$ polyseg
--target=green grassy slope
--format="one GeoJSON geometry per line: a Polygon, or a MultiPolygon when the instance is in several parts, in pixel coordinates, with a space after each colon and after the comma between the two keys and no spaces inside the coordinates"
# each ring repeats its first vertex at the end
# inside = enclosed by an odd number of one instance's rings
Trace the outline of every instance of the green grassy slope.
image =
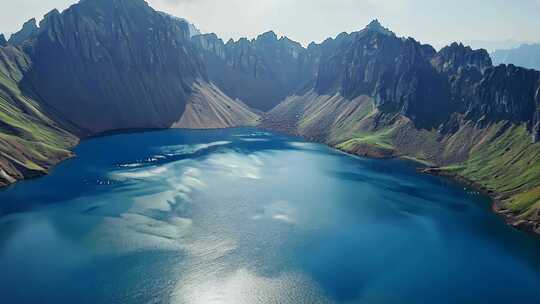
{"type": "Polygon", "coordinates": [[[520,219],[529,220],[536,222],[540,220],[540,143],[532,144],[530,135],[524,125],[512,125],[502,122],[483,128],[477,128],[470,126],[463,126],[458,132],[447,135],[441,135],[435,130],[415,130],[408,125],[400,122],[377,131],[356,137],[337,146],[343,150],[355,151],[354,145],[360,143],[369,144],[377,148],[384,147],[396,150],[396,154],[410,157],[427,164],[440,166],[448,172],[460,175],[480,185],[489,190],[499,194],[503,209],[508,209],[520,219]]]}
{"type": "Polygon", "coordinates": [[[37,102],[22,92],[19,87],[19,83],[22,79],[24,70],[30,66],[29,59],[18,49],[12,47],[0,48],[0,185],[6,185],[24,177],[38,176],[45,173],[52,165],[72,155],[68,149],[77,143],[76,137],[63,130],[45,114],[37,102]]]}
{"type": "Polygon", "coordinates": [[[507,208],[522,218],[538,219],[540,208],[540,143],[531,144],[530,136],[525,126],[512,126],[501,132],[502,124],[498,124],[482,143],[471,149],[469,158],[460,164],[446,168],[464,176],[484,186],[501,194],[507,208]]]}

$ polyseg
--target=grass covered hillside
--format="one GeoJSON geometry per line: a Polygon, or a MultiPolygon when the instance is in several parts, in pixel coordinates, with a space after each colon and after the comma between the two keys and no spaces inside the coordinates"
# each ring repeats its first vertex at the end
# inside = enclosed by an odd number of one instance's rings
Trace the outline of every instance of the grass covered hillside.
{"type": "Polygon", "coordinates": [[[23,77],[24,70],[30,66],[29,58],[17,48],[8,46],[0,49],[0,186],[9,184],[23,178],[42,175],[53,165],[66,158],[70,157],[71,153],[68,149],[77,143],[76,137],[65,131],[51,119],[33,97],[22,93],[18,85],[23,77]]]}

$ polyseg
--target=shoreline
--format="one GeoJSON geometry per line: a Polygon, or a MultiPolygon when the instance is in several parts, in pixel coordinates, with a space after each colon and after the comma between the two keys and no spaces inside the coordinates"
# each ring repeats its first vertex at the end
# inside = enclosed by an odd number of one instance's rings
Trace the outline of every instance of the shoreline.
{"type": "Polygon", "coordinates": [[[71,153],[67,156],[63,158],[59,159],[55,162],[50,164],[50,166],[44,171],[31,171],[31,174],[26,175],[19,179],[15,179],[11,183],[9,180],[5,179],[0,180],[0,192],[6,190],[20,182],[29,181],[47,176],[55,169],[55,167],[64,162],[77,157],[77,155],[71,150],[80,144],[80,140],[77,144],[70,148],[71,153]],[[8,182],[4,182],[4,180],[7,181],[8,182]]]}
{"type": "Polygon", "coordinates": [[[361,154],[341,149],[333,145],[325,144],[328,146],[350,155],[353,155],[368,158],[385,160],[386,159],[400,159],[412,161],[424,167],[417,167],[417,173],[425,174],[447,178],[464,186],[479,192],[488,197],[491,201],[491,210],[505,221],[507,225],[515,229],[531,234],[540,235],[540,229],[535,222],[520,219],[513,213],[510,210],[503,207],[503,195],[493,190],[487,188],[478,183],[458,174],[451,172],[439,167],[431,165],[420,160],[404,155],[396,154],[392,156],[381,156],[376,153],[361,153],[361,154]]]}
{"type": "Polygon", "coordinates": [[[480,184],[460,175],[445,170],[437,166],[410,156],[397,153],[394,151],[391,153],[382,155],[375,150],[366,147],[358,152],[350,151],[340,148],[336,145],[330,144],[326,142],[306,137],[297,133],[281,129],[273,129],[270,127],[262,127],[260,128],[302,138],[307,141],[323,144],[327,146],[347,154],[366,158],[379,159],[402,159],[412,161],[422,166],[417,168],[417,172],[421,174],[427,174],[447,178],[481,193],[486,196],[491,200],[491,211],[502,218],[508,226],[518,230],[536,235],[540,235],[540,224],[533,222],[520,219],[509,210],[504,208],[502,199],[503,195],[495,191],[486,188],[480,184]]]}
{"type": "Polygon", "coordinates": [[[432,167],[418,170],[421,173],[448,178],[477,191],[485,195],[491,199],[491,208],[493,212],[503,218],[509,226],[522,231],[535,234],[540,235],[540,230],[536,226],[537,224],[531,221],[520,219],[513,213],[510,210],[503,207],[503,195],[497,192],[487,188],[478,183],[460,175],[448,171],[438,167],[432,167]]]}
{"type": "Polygon", "coordinates": [[[417,169],[418,174],[427,174],[447,178],[462,185],[470,188],[481,193],[486,196],[491,200],[491,210],[503,219],[507,225],[515,229],[528,233],[540,236],[540,224],[534,222],[521,219],[508,209],[503,207],[503,195],[493,190],[487,188],[478,183],[458,174],[450,172],[426,161],[420,160],[410,156],[394,152],[387,154],[381,154],[375,149],[369,150],[367,144],[363,149],[358,152],[345,150],[335,145],[314,139],[310,139],[295,132],[289,132],[282,130],[277,130],[262,127],[265,129],[272,131],[302,138],[307,141],[322,144],[347,154],[367,158],[384,160],[393,159],[401,159],[411,161],[420,165],[417,169]]]}
{"type": "Polygon", "coordinates": [[[51,162],[49,167],[44,171],[32,171],[31,174],[23,175],[22,178],[18,179],[14,177],[12,181],[0,175],[0,191],[3,191],[21,182],[28,181],[47,176],[53,171],[55,167],[64,162],[77,157],[74,149],[84,141],[99,138],[118,135],[127,134],[139,133],[154,132],[170,130],[202,131],[223,130],[241,128],[247,128],[252,127],[256,128],[256,126],[234,126],[236,127],[220,128],[208,128],[200,129],[178,128],[136,128],[120,129],[101,132],[95,134],[78,137],[77,143],[72,146],[69,149],[70,154],[66,157],[59,159],[55,162],[51,162]]]}

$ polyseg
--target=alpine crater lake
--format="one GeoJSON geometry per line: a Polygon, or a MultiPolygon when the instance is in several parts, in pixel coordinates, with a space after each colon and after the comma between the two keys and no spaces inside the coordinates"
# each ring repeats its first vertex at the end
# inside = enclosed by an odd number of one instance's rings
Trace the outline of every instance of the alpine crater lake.
{"type": "Polygon", "coordinates": [[[60,164],[49,176],[20,183],[0,191],[0,303],[235,303],[540,303],[540,241],[535,237],[508,227],[501,218],[491,212],[488,198],[446,179],[416,173],[416,164],[400,160],[374,160],[350,156],[321,145],[306,142],[300,139],[255,129],[231,129],[203,131],[172,130],[113,135],[87,140],[75,149],[77,157],[60,164]]]}

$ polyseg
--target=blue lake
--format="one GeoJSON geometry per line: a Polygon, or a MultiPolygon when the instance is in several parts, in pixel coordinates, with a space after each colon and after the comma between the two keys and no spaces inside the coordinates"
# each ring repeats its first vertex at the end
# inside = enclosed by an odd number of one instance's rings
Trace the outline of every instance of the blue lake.
{"type": "Polygon", "coordinates": [[[19,183],[0,192],[0,303],[184,303],[189,304],[320,303],[540,303],[540,238],[512,229],[490,210],[489,199],[448,180],[416,173],[416,164],[399,160],[381,161],[348,156],[324,146],[305,142],[300,139],[253,129],[194,131],[173,130],[109,136],[87,140],[76,148],[77,157],[61,164],[49,176],[19,183]]]}

